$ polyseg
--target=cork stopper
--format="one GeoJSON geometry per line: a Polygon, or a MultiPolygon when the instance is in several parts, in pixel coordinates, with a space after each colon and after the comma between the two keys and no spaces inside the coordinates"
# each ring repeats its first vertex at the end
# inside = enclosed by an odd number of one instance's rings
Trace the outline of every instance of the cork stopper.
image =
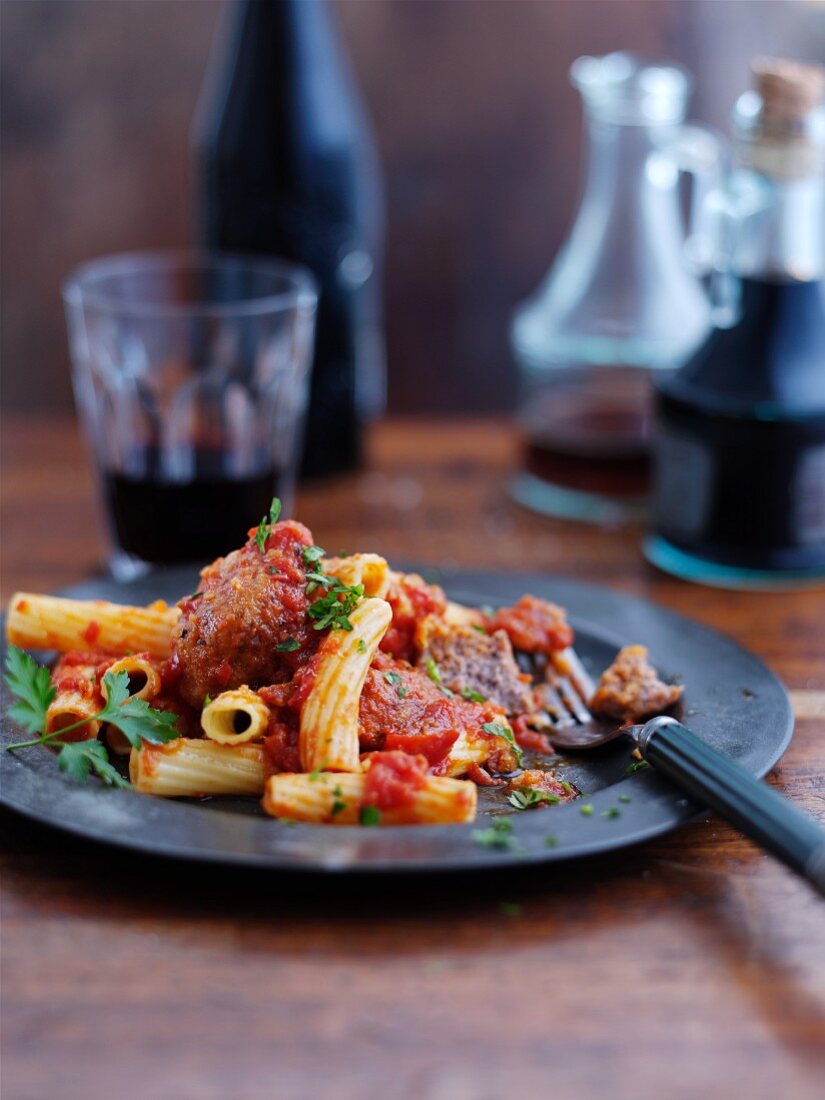
{"type": "Polygon", "coordinates": [[[778,58],[758,58],[753,61],[751,67],[756,79],[756,88],[762,100],[762,124],[765,130],[801,130],[809,113],[825,99],[825,67],[818,64],[778,58]]]}
{"type": "Polygon", "coordinates": [[[771,178],[788,180],[801,179],[821,174],[825,165],[825,109],[821,106],[825,100],[825,67],[818,64],[778,58],[759,58],[752,62],[751,67],[755,78],[756,90],[742,93],[734,110],[733,121],[739,156],[742,163],[771,178]]]}

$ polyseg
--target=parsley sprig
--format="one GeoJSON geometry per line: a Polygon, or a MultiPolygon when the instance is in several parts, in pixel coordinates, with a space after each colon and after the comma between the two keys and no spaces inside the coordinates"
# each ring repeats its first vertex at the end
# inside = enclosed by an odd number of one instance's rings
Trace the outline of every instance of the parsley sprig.
{"type": "Polygon", "coordinates": [[[266,554],[266,545],[271,532],[272,526],[278,522],[282,509],[282,505],[279,498],[273,497],[268,517],[264,516],[261,520],[255,535],[255,540],[259,551],[262,556],[266,554]]]}
{"type": "Polygon", "coordinates": [[[109,786],[130,786],[110,764],[105,746],[97,741],[63,742],[60,738],[92,721],[111,724],[121,731],[133,747],[139,748],[143,740],[157,745],[177,738],[176,717],[173,713],[152,708],[145,700],[129,695],[129,677],[127,672],[106,673],[102,681],[107,691],[106,703],[97,714],[51,732],[45,732],[46,713],[57,692],[51,683],[49,670],[18,648],[10,645],[7,653],[5,682],[16,702],[9,708],[9,715],[29,732],[39,736],[5,746],[7,751],[52,743],[61,746],[57,760],[59,769],[80,782],[85,782],[92,770],[109,786]]]}
{"type": "Polygon", "coordinates": [[[28,654],[14,646],[10,646],[7,653],[5,682],[16,701],[9,709],[9,716],[21,725],[30,733],[39,733],[42,729],[46,711],[55,697],[56,689],[51,683],[50,669],[39,665],[28,654]]]}

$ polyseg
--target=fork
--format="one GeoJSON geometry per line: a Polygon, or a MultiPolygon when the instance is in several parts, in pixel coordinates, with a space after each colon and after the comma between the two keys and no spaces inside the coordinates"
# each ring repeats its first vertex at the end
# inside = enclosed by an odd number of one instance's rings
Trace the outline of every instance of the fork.
{"type": "Polygon", "coordinates": [[[571,752],[587,751],[624,736],[632,739],[641,758],[695,799],[710,808],[810,882],[821,893],[825,896],[825,828],[763,781],[754,778],[731,759],[711,747],[681,722],[667,715],[656,716],[644,723],[611,728],[597,722],[587,706],[596,688],[573,647],[554,653],[549,661],[536,661],[536,671],[544,676],[537,689],[553,730],[549,733],[554,746],[571,752]]]}

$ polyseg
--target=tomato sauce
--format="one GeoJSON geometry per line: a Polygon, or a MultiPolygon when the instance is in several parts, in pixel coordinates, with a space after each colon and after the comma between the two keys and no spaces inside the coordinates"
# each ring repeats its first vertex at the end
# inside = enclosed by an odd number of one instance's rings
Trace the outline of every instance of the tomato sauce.
{"type": "Polygon", "coordinates": [[[417,574],[397,574],[393,577],[387,597],[393,612],[392,621],[380,644],[381,650],[401,659],[411,662],[415,660],[417,653],[415,642],[416,629],[420,621],[430,614],[443,615],[447,605],[446,596],[440,587],[428,584],[417,574]]]}
{"type": "Polygon", "coordinates": [[[550,653],[569,647],[573,642],[574,634],[566,619],[565,611],[558,606],[533,596],[525,595],[513,607],[498,610],[488,621],[488,630],[504,629],[514,648],[527,653],[550,653]]]}
{"type": "Polygon", "coordinates": [[[297,722],[288,723],[271,718],[264,742],[264,755],[267,768],[270,774],[285,772],[293,772],[298,773],[302,771],[298,744],[299,736],[297,722]]]}
{"type": "Polygon", "coordinates": [[[363,805],[372,805],[382,811],[390,811],[410,804],[414,799],[417,792],[425,785],[428,761],[423,755],[410,755],[402,751],[376,752],[367,757],[368,770],[366,775],[363,799],[363,805]]]}
{"type": "Polygon", "coordinates": [[[362,751],[399,750],[425,757],[431,766],[443,760],[463,731],[474,737],[483,737],[482,725],[501,716],[488,705],[473,703],[454,695],[448,695],[421,671],[386,654],[378,653],[368,671],[360,702],[359,731],[362,751]]]}
{"type": "Polygon", "coordinates": [[[520,714],[511,724],[516,742],[523,749],[551,755],[554,750],[551,742],[547,735],[529,726],[529,716],[520,714]]]}

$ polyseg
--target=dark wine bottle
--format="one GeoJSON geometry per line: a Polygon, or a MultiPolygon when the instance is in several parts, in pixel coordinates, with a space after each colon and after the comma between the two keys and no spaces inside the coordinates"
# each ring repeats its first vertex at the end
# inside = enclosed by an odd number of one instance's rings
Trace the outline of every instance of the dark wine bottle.
{"type": "Polygon", "coordinates": [[[647,545],[648,557],[664,568],[691,579],[742,586],[825,576],[825,108],[816,105],[825,89],[825,70],[775,61],[759,67],[760,95],[745,93],[734,114],[741,166],[729,182],[722,208],[729,214],[730,270],[721,282],[729,296],[725,321],[677,372],[657,383],[654,485],[654,535],[647,545]]]}
{"type": "Polygon", "coordinates": [[[274,254],[306,265],[320,283],[315,352],[304,443],[303,472],[309,476],[350,471],[359,464],[363,423],[383,410],[385,388],[380,293],[380,271],[383,218],[382,195],[377,155],[346,59],[324,0],[244,0],[227,6],[199,108],[196,135],[200,190],[201,243],[228,252],[274,254]]]}

